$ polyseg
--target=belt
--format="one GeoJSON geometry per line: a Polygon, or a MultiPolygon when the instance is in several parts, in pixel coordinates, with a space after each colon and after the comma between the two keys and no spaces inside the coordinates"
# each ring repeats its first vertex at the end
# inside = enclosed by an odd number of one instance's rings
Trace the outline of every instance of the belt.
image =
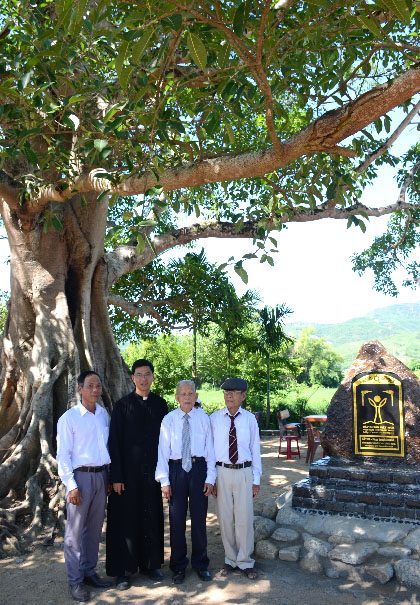
{"type": "Polygon", "coordinates": [[[100,472],[107,469],[109,465],[104,465],[100,466],[85,466],[77,467],[75,470],[83,472],[91,472],[95,473],[100,472]]]}
{"type": "Polygon", "coordinates": [[[253,466],[251,461],[246,461],[242,463],[229,464],[222,462],[217,461],[219,462],[216,462],[216,465],[232,469],[240,469],[249,467],[253,466]]]}
{"type": "MultiPolygon", "coordinates": [[[[201,461],[205,461],[205,458],[203,457],[199,457],[193,456],[192,455],[191,460],[192,463],[201,461]]],[[[182,459],[169,459],[169,462],[176,463],[182,463],[182,459]]]]}

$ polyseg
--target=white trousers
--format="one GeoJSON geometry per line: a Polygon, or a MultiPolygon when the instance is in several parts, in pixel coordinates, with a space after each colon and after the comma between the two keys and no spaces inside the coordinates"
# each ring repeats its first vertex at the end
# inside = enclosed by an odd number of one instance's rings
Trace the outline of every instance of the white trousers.
{"type": "Polygon", "coordinates": [[[252,490],[253,480],[252,468],[234,469],[217,466],[217,512],[225,554],[225,562],[235,568],[245,569],[253,567],[255,562],[251,557],[254,549],[253,504],[252,490]]]}

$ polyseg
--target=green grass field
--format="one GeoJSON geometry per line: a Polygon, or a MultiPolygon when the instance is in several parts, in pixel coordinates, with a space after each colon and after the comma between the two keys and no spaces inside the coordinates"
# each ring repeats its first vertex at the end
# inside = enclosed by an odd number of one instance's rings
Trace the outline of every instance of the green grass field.
{"type": "MultiPolygon", "coordinates": [[[[326,410],[336,390],[335,388],[313,388],[307,387],[299,391],[299,397],[304,397],[308,398],[307,413],[324,413],[326,410]]],[[[199,389],[199,397],[202,402],[203,409],[209,414],[224,407],[224,398],[221,389],[199,389]]],[[[282,397],[276,394],[272,394],[271,403],[273,410],[282,409],[288,409],[293,410],[296,404],[296,400],[298,396],[297,392],[291,392],[282,397]]],[[[177,405],[172,392],[164,397],[172,409],[177,405]]],[[[263,403],[260,410],[263,411],[265,404],[263,403]]]]}

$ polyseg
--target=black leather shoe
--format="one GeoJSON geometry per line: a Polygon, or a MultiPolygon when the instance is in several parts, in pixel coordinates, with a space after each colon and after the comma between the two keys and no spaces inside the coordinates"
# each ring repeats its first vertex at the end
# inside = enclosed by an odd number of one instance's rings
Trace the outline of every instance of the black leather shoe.
{"type": "Polygon", "coordinates": [[[90,593],[86,586],[84,584],[80,583],[79,584],[71,585],[70,587],[71,595],[74,601],[85,602],[89,600],[90,598],[90,593]]]}
{"type": "Polygon", "coordinates": [[[116,578],[116,588],[119,590],[126,590],[129,588],[130,584],[129,577],[127,576],[120,576],[116,578]]]}
{"type": "Polygon", "coordinates": [[[173,574],[172,580],[174,584],[181,584],[184,582],[185,578],[185,572],[181,570],[182,571],[178,571],[173,574]]]}
{"type": "Polygon", "coordinates": [[[197,574],[202,581],[210,581],[211,579],[211,575],[209,571],[205,569],[197,569],[195,570],[197,574]]]}
{"type": "Polygon", "coordinates": [[[163,573],[158,569],[151,569],[147,571],[147,573],[150,579],[157,582],[158,581],[162,581],[163,579],[163,573]]]}
{"type": "Polygon", "coordinates": [[[93,586],[97,588],[109,588],[112,586],[112,582],[110,581],[105,580],[99,577],[100,576],[96,573],[91,576],[89,576],[85,577],[84,582],[86,584],[93,586]]]}

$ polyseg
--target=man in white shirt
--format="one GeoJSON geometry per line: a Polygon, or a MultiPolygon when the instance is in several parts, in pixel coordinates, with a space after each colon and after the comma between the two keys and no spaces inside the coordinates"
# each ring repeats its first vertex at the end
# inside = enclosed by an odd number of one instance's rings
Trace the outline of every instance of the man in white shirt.
{"type": "Polygon", "coordinates": [[[81,402],[68,410],[60,417],[57,427],[57,453],[58,473],[66,488],[66,499],[67,517],[64,540],[64,553],[68,580],[72,597],[75,601],[88,601],[90,597],[86,584],[99,588],[108,588],[113,584],[100,578],[96,572],[100,539],[108,491],[108,467],[110,460],[107,447],[110,417],[105,409],[97,403],[102,394],[102,383],[98,373],[88,370],[78,377],[78,389],[81,396],[81,402]]]}
{"type": "Polygon", "coordinates": [[[161,484],[162,493],[169,502],[170,540],[171,549],[170,568],[173,572],[173,583],[180,584],[185,580],[185,571],[188,564],[186,539],[185,535],[187,510],[189,505],[191,520],[191,540],[192,544],[191,563],[199,578],[204,581],[212,580],[208,568],[206,524],[208,497],[212,492],[216,474],[210,422],[206,414],[194,407],[196,396],[195,384],[191,381],[185,380],[178,383],[175,397],[181,406],[165,416],[162,421],[159,440],[158,457],[155,477],[161,484]]]}
{"type": "Polygon", "coordinates": [[[253,500],[259,493],[262,470],[260,452],[259,431],[255,416],[240,406],[245,399],[248,386],[247,380],[236,377],[226,380],[222,385],[226,407],[213,413],[210,418],[212,428],[216,461],[217,479],[213,492],[217,500],[217,511],[225,554],[225,564],[219,573],[225,576],[236,567],[242,570],[249,579],[254,579],[258,576],[254,569],[254,561],[251,557],[254,547],[253,510],[253,500]]]}

